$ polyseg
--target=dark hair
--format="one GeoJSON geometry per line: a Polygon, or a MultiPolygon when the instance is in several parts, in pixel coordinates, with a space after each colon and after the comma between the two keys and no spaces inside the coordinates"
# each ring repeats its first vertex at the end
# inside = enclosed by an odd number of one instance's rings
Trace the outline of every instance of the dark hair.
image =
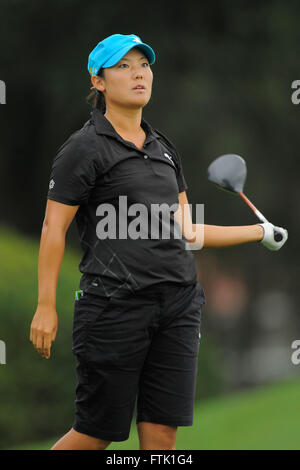
{"type": "MultiPolygon", "coordinates": [[[[106,106],[104,94],[100,91],[94,88],[91,92],[86,98],[86,102],[93,107],[98,109],[104,114],[106,110],[106,106]]],[[[104,69],[102,68],[101,67],[97,74],[99,77],[104,78],[104,69]]]]}

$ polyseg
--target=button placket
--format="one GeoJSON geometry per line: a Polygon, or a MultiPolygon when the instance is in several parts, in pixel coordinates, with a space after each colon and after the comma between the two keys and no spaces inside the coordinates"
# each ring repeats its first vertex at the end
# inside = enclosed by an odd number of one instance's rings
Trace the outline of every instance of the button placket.
{"type": "Polygon", "coordinates": [[[145,161],[145,163],[148,169],[152,171],[150,172],[155,175],[155,172],[153,166],[153,162],[152,162],[150,157],[149,156],[149,155],[144,154],[143,157],[145,161]]]}
{"type": "Polygon", "coordinates": [[[152,174],[156,175],[150,158],[149,155],[145,154],[143,150],[136,147],[133,143],[124,140],[120,138],[118,140],[124,145],[130,148],[134,148],[136,150],[140,153],[143,153],[143,157],[147,166],[152,172],[152,174]]]}

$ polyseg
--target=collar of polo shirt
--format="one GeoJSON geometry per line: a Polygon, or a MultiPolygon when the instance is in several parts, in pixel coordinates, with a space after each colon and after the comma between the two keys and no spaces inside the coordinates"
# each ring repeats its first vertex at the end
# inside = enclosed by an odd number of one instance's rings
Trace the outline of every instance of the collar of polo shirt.
{"type": "MultiPolygon", "coordinates": [[[[94,108],[90,114],[93,122],[94,122],[97,134],[101,134],[110,135],[119,138],[119,136],[112,125],[109,120],[105,118],[105,117],[99,109],[94,108]]],[[[141,126],[142,126],[146,133],[146,137],[147,143],[155,139],[160,137],[146,120],[142,118],[141,122],[141,126]]]]}

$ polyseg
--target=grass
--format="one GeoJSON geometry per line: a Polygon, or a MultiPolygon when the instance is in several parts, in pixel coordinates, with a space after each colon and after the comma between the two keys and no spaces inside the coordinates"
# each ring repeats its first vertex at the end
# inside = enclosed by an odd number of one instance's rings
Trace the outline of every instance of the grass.
{"type": "MultiPolygon", "coordinates": [[[[299,418],[297,410],[299,410],[300,380],[280,383],[260,388],[251,391],[237,393],[226,397],[204,401],[195,406],[193,427],[178,427],[176,450],[247,450],[300,449],[299,431],[299,418]]],[[[107,450],[135,450],[139,448],[138,437],[134,420],[133,419],[129,440],[121,442],[112,442],[107,450]]],[[[50,449],[60,436],[58,436],[50,440],[43,442],[14,447],[14,449],[29,449],[33,450],[50,449]]]]}

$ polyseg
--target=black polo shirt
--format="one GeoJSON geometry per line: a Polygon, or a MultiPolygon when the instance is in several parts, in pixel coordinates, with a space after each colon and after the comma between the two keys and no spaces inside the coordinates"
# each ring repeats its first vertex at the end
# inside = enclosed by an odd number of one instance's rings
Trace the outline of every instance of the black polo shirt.
{"type": "MultiPolygon", "coordinates": [[[[106,297],[119,297],[157,283],[168,281],[190,284],[198,280],[194,256],[191,250],[186,250],[186,238],[170,236],[165,239],[162,235],[162,224],[159,229],[159,235],[154,237],[151,228],[151,220],[147,227],[144,223],[144,234],[137,238],[122,238],[119,233],[120,220],[129,224],[139,215],[130,216],[123,211],[121,220],[119,208],[120,196],[126,197],[127,207],[137,203],[142,204],[149,209],[149,218],[151,213],[151,205],[165,203],[169,205],[178,204],[178,193],[187,189],[180,157],[174,145],[160,132],[142,118],[141,124],[147,136],[142,150],[138,149],[134,144],[123,139],[115,130],[111,123],[98,109],[94,108],[89,119],[82,128],[73,133],[58,150],[53,162],[47,198],[64,204],[80,206],[75,216],[83,254],[78,268],[83,274],[80,281],[80,288],[87,292],[106,297]],[[98,210],[99,206],[116,208],[116,236],[104,239],[99,233],[100,224],[108,214],[98,210]]],[[[174,231],[174,216],[171,212],[170,225],[174,231]]]]}

